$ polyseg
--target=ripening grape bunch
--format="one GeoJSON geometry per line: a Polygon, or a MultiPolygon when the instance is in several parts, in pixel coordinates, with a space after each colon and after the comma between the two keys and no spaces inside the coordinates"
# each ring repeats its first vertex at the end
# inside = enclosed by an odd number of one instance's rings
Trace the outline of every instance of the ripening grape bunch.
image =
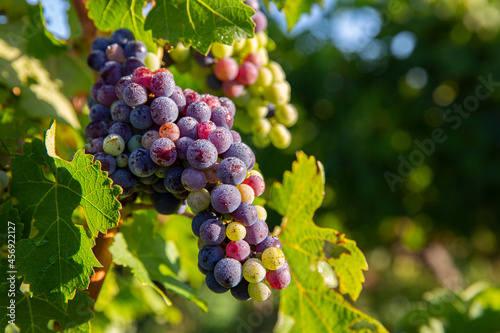
{"type": "Polygon", "coordinates": [[[218,93],[222,92],[225,96],[233,99],[238,109],[244,111],[240,118],[242,126],[237,126],[243,133],[252,134],[252,142],[259,147],[264,147],[272,143],[275,147],[283,149],[289,146],[291,142],[291,134],[287,128],[292,126],[296,123],[298,116],[297,110],[290,102],[290,96],[291,90],[282,67],[276,62],[269,59],[267,47],[269,39],[265,31],[267,27],[267,18],[261,10],[257,0],[248,0],[244,2],[254,9],[255,13],[252,18],[255,24],[255,37],[234,42],[232,46],[218,43],[213,44],[209,53],[205,55],[184,46],[181,42],[172,49],[166,49],[163,58],[164,65],[168,67],[174,65],[181,73],[191,69],[190,73],[194,78],[199,79],[200,75],[205,77],[207,89],[218,93]]]}
{"type": "Polygon", "coordinates": [[[230,291],[237,300],[265,301],[271,294],[271,289],[284,289],[290,282],[290,272],[279,239],[270,235],[266,221],[267,213],[264,207],[253,205],[254,199],[265,191],[265,182],[259,171],[253,170],[256,161],[252,149],[242,141],[238,132],[232,130],[236,108],[231,99],[197,92],[177,86],[169,69],[161,68],[153,71],[144,65],[147,53],[143,43],[134,40],[134,36],[128,29],[119,29],[109,37],[99,37],[94,40],[88,60],[89,67],[99,72],[99,80],[92,86],[89,113],[90,122],[85,129],[86,151],[92,154],[113,181],[124,189],[118,199],[127,202],[150,197],[154,208],[161,214],[175,214],[186,204],[195,215],[192,221],[192,231],[199,240],[198,265],[209,289],[216,293],[230,291]]]}

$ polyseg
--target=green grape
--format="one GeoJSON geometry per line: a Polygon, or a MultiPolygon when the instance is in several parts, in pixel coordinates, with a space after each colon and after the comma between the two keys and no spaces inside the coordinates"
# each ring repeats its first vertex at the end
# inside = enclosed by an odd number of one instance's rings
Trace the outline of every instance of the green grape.
{"type": "Polygon", "coordinates": [[[260,118],[258,119],[253,121],[251,125],[252,131],[256,136],[266,138],[264,137],[268,137],[271,130],[271,122],[266,118],[260,118]]]}
{"type": "Polygon", "coordinates": [[[154,71],[160,68],[161,67],[161,63],[160,60],[156,54],[151,52],[148,52],[144,61],[144,64],[152,71],[154,71]]]}
{"type": "Polygon", "coordinates": [[[269,57],[268,52],[265,48],[261,47],[257,52],[261,60],[261,64],[263,65],[267,65],[269,62],[269,57]]]}
{"type": "Polygon", "coordinates": [[[257,51],[259,47],[259,43],[257,39],[258,38],[253,37],[255,38],[250,38],[245,40],[245,43],[243,47],[240,52],[244,56],[257,51]]]}
{"type": "Polygon", "coordinates": [[[281,105],[289,102],[290,98],[290,90],[288,85],[284,82],[274,82],[271,86],[267,87],[264,91],[264,96],[267,101],[276,105],[281,105]]]}
{"type": "Polygon", "coordinates": [[[297,122],[298,118],[298,113],[296,109],[293,105],[288,103],[289,104],[281,105],[277,106],[275,113],[275,118],[281,123],[287,127],[291,127],[292,126],[297,122]]]}
{"type": "Polygon", "coordinates": [[[268,68],[263,66],[259,70],[259,72],[257,80],[254,85],[255,85],[262,87],[266,87],[270,86],[273,82],[273,75],[272,71],[268,68]]]}
{"type": "Polygon", "coordinates": [[[266,274],[266,270],[263,264],[259,259],[253,258],[252,259],[248,259],[243,265],[243,276],[248,282],[253,283],[257,283],[261,281],[265,278],[266,274]]]}
{"type": "Polygon", "coordinates": [[[121,154],[115,157],[116,162],[116,166],[119,168],[123,168],[127,167],[128,163],[128,155],[124,154],[121,154]]]}
{"type": "Polygon", "coordinates": [[[279,149],[284,149],[288,147],[290,145],[291,141],[291,135],[287,128],[284,125],[280,124],[276,124],[272,126],[270,134],[271,141],[274,146],[279,149]]]}
{"type": "Polygon", "coordinates": [[[248,292],[251,298],[255,301],[261,302],[266,300],[271,296],[272,292],[271,289],[264,283],[261,282],[257,283],[250,283],[248,287],[248,292]]]}
{"type": "Polygon", "coordinates": [[[276,247],[270,247],[265,250],[262,254],[262,262],[265,268],[271,270],[276,270],[280,268],[284,265],[285,261],[285,256],[282,250],[276,247]]]}
{"type": "Polygon", "coordinates": [[[246,229],[241,223],[237,222],[230,222],[226,227],[226,234],[229,239],[233,241],[236,241],[243,240],[246,235],[246,229]]]}
{"type": "Polygon", "coordinates": [[[262,136],[255,134],[253,134],[252,137],[252,142],[256,147],[260,148],[264,148],[268,146],[271,142],[270,137],[268,136],[262,136]]]}
{"type": "Polygon", "coordinates": [[[231,57],[233,53],[233,46],[231,45],[227,45],[219,43],[213,43],[211,48],[212,54],[215,58],[222,59],[222,58],[231,57]]]}
{"type": "Polygon", "coordinates": [[[166,174],[169,169],[169,167],[163,166],[158,166],[156,170],[155,171],[155,175],[160,178],[165,178],[166,174]]]}
{"type": "Polygon", "coordinates": [[[130,151],[128,152],[132,152],[135,150],[139,148],[143,148],[142,143],[142,136],[138,134],[136,135],[134,135],[128,140],[127,145],[127,149],[130,151]]]}
{"type": "Polygon", "coordinates": [[[274,61],[270,61],[267,65],[268,68],[272,71],[274,80],[276,82],[280,82],[285,80],[286,78],[286,76],[281,66],[281,65],[274,61]]]}
{"type": "Polygon", "coordinates": [[[262,118],[266,116],[268,112],[268,109],[266,104],[264,100],[263,100],[259,97],[254,97],[249,100],[249,101],[247,105],[247,115],[252,118],[262,118]]]}
{"type": "Polygon", "coordinates": [[[210,67],[202,67],[198,65],[194,62],[190,69],[190,75],[194,80],[198,80],[202,81],[206,80],[206,77],[212,73],[213,69],[210,67]]]}
{"type": "Polygon", "coordinates": [[[262,95],[263,91],[264,91],[264,87],[260,86],[256,84],[252,84],[252,85],[246,87],[246,88],[250,95],[256,96],[261,95],[262,95]]]}
{"type": "Polygon", "coordinates": [[[240,184],[236,186],[239,191],[241,195],[241,202],[248,202],[252,203],[254,201],[255,197],[255,193],[253,189],[249,185],[245,184],[240,184]]]}
{"type": "Polygon", "coordinates": [[[177,63],[180,63],[186,61],[190,56],[190,48],[185,46],[184,45],[183,43],[179,42],[170,52],[169,54],[172,59],[173,60],[177,63]]]}
{"type": "Polygon", "coordinates": [[[3,189],[7,188],[9,184],[9,178],[7,174],[4,171],[0,170],[0,187],[3,189]]]}
{"type": "Polygon", "coordinates": [[[267,217],[267,213],[266,209],[262,206],[258,205],[255,205],[255,207],[257,210],[258,214],[258,218],[264,221],[266,221],[267,217]]]}
{"type": "Polygon", "coordinates": [[[198,213],[208,208],[210,204],[210,194],[207,189],[203,188],[202,190],[195,192],[190,192],[187,198],[187,203],[188,205],[194,213],[198,213]]]}
{"type": "Polygon", "coordinates": [[[268,42],[268,36],[266,32],[262,31],[256,34],[257,41],[258,39],[259,45],[263,48],[265,48],[267,46],[268,42]]]}
{"type": "Polygon", "coordinates": [[[104,139],[103,144],[103,150],[108,154],[113,156],[117,156],[121,154],[125,149],[125,143],[122,137],[116,134],[110,134],[104,139]]]}

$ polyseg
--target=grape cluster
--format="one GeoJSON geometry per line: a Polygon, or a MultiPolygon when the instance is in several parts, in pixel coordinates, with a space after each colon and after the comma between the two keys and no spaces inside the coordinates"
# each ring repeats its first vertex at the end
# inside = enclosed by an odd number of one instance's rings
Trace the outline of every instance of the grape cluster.
{"type": "Polygon", "coordinates": [[[231,45],[214,43],[209,53],[204,55],[180,44],[164,53],[163,60],[166,66],[174,65],[181,72],[193,67],[190,73],[197,79],[201,72],[206,74],[206,83],[209,90],[220,91],[226,96],[234,100],[239,109],[244,110],[242,121],[244,125],[238,127],[242,132],[251,133],[253,142],[256,146],[265,147],[271,142],[275,147],[282,149],[288,147],[291,142],[291,135],[287,127],[290,127],[296,123],[298,116],[297,109],[290,103],[290,86],[286,80],[285,73],[279,64],[269,59],[267,48],[269,38],[264,30],[267,28],[267,18],[261,10],[257,0],[248,0],[244,2],[254,9],[255,13],[252,18],[255,23],[255,37],[235,42],[231,45]],[[204,68],[211,69],[207,71],[199,70],[204,68]],[[246,125],[250,122],[251,126],[246,125]]]}
{"type": "Polygon", "coordinates": [[[271,288],[282,289],[290,283],[290,273],[278,237],[270,236],[266,221],[267,214],[264,208],[253,204],[254,198],[264,193],[265,183],[261,174],[254,169],[255,156],[251,148],[241,141],[240,134],[232,129],[236,108],[230,98],[198,93],[190,89],[181,89],[168,69],[162,68],[152,71],[143,64],[145,48],[130,45],[139,45],[130,31],[122,28],[113,33],[109,39],[102,37],[95,39],[88,66],[99,72],[99,79],[92,88],[89,117],[90,121],[84,132],[88,142],[85,148],[101,163],[101,167],[123,191],[119,197],[122,201],[135,200],[138,195],[149,196],[155,209],[161,214],[178,213],[186,203],[195,215],[192,221],[192,231],[199,239],[199,269],[206,277],[206,285],[217,294],[230,290],[235,299],[264,301],[271,295],[271,288]],[[93,59],[106,45],[105,61],[98,67],[93,59]],[[115,51],[122,49],[129,58],[115,57],[115,51]],[[135,53],[126,52],[132,48],[135,53]]]}

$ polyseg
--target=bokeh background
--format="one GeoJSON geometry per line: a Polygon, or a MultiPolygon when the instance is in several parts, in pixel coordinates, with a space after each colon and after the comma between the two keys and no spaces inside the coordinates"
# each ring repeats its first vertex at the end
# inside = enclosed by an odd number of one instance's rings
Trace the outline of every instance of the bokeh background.
{"type": "MultiPolygon", "coordinates": [[[[282,65],[292,88],[292,101],[299,111],[299,121],[291,130],[293,137],[291,146],[283,151],[270,147],[255,150],[268,187],[276,180],[281,181],[283,172],[290,169],[297,149],[316,157],[325,166],[326,182],[324,203],[313,218],[318,225],[338,230],[355,240],[366,256],[370,268],[357,307],[380,320],[391,331],[410,331],[419,327],[408,322],[409,315],[421,306],[423,301],[445,296],[445,303],[461,293],[500,283],[499,231],[500,225],[500,2],[484,0],[403,0],[355,1],[325,0],[323,6],[313,5],[310,14],[304,15],[292,30],[288,31],[283,15],[272,6],[269,11],[269,35],[277,45],[269,56],[282,65]]],[[[136,332],[270,332],[276,322],[278,299],[274,298],[267,305],[241,304],[224,295],[215,297],[202,288],[201,293],[209,302],[209,314],[201,314],[193,305],[173,296],[175,307],[152,315],[145,304],[155,297],[120,275],[119,270],[111,275],[107,291],[111,300],[97,313],[96,331],[136,332]]],[[[83,124],[86,114],[85,100],[93,80],[84,63],[88,44],[74,45],[72,65],[80,67],[78,81],[67,85],[64,92],[71,100],[83,124]]],[[[48,28],[60,39],[70,38],[75,13],[69,2],[64,0],[43,1],[48,28]]],[[[14,123],[29,127],[28,135],[37,135],[44,126],[43,121],[26,118],[13,119],[17,93],[9,91],[1,95],[2,134],[15,136],[15,129],[5,125],[14,123]]],[[[82,133],[63,126],[59,130],[68,156],[83,145],[82,133]]],[[[0,12],[0,27],[8,25],[11,16],[17,18],[24,15],[20,8],[17,13],[0,12]]],[[[447,308],[433,309],[428,316],[450,319],[447,308]]],[[[65,82],[72,81],[60,68],[52,68],[51,75],[65,82]]],[[[426,332],[458,331],[438,323],[426,332]]],[[[268,223],[280,224],[280,217],[271,211],[268,223]]],[[[499,310],[500,297],[498,292],[489,299],[499,310]]],[[[43,65],[50,69],[59,60],[48,58],[43,65]]],[[[486,320],[483,332],[494,332],[486,320]]],[[[469,316],[467,308],[460,315],[469,316]]],[[[498,316],[487,319],[500,321],[498,316]]]]}

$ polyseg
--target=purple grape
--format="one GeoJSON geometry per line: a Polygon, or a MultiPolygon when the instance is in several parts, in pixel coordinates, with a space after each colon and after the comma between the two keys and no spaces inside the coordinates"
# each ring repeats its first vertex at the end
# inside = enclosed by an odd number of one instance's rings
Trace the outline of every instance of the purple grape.
{"type": "Polygon", "coordinates": [[[241,184],[245,178],[247,174],[247,170],[245,164],[239,158],[233,157],[224,158],[220,163],[217,171],[217,175],[220,182],[224,184],[237,185],[241,184]]]}
{"type": "Polygon", "coordinates": [[[131,31],[126,28],[120,28],[113,32],[110,37],[110,43],[116,43],[122,45],[122,46],[129,42],[134,40],[134,35],[131,31]]]}
{"type": "Polygon", "coordinates": [[[274,117],[276,109],[276,106],[274,104],[270,103],[267,104],[268,111],[266,117],[266,118],[270,118],[274,117]]]}
{"type": "Polygon", "coordinates": [[[236,108],[234,103],[230,98],[226,97],[220,97],[219,100],[221,106],[226,107],[232,116],[234,117],[236,112],[236,108]]]}
{"type": "MultiPolygon", "coordinates": [[[[177,198],[170,193],[156,193],[153,197],[153,205],[156,211],[160,214],[169,215],[177,213],[181,205],[181,200],[177,198]]],[[[153,189],[154,192],[154,186],[153,189]]]]}
{"type": "Polygon", "coordinates": [[[134,57],[142,61],[144,61],[147,55],[147,49],[144,43],[140,41],[134,40],[129,42],[125,45],[124,49],[125,55],[127,58],[132,57],[134,57]]]}
{"type": "Polygon", "coordinates": [[[85,130],[85,137],[86,137],[88,141],[95,138],[104,137],[108,135],[108,125],[106,122],[102,121],[93,121],[95,122],[90,122],[87,126],[85,130]]]}
{"type": "Polygon", "coordinates": [[[172,74],[164,72],[160,72],[155,74],[151,80],[150,87],[152,93],[156,96],[164,96],[169,97],[173,92],[175,88],[175,82],[172,74]]]}
{"type": "Polygon", "coordinates": [[[176,86],[174,91],[170,97],[176,104],[178,108],[178,111],[179,113],[183,111],[186,105],[186,99],[181,88],[177,86],[176,86]]]}
{"type": "Polygon", "coordinates": [[[258,33],[267,29],[267,27],[268,23],[267,18],[263,12],[259,11],[257,11],[252,18],[255,24],[255,33],[258,33]]]}
{"type": "Polygon", "coordinates": [[[209,136],[208,140],[213,143],[216,148],[218,152],[218,154],[221,154],[227,151],[233,142],[233,137],[230,131],[227,129],[223,127],[219,127],[212,131],[209,136]]]}
{"type": "Polygon", "coordinates": [[[199,123],[194,118],[186,116],[187,117],[183,117],[177,122],[177,126],[179,127],[181,137],[189,137],[192,139],[196,140],[198,137],[197,131],[198,125],[199,123]]]}
{"type": "MultiPolygon", "coordinates": [[[[122,63],[125,59],[125,54],[123,48],[119,45],[115,43],[109,45],[106,50],[106,55],[107,59],[111,61],[115,61],[119,63],[122,63]]],[[[120,67],[120,74],[121,72],[121,65],[120,67]]]]}
{"type": "Polygon", "coordinates": [[[134,72],[134,70],[140,67],[144,67],[145,66],[143,62],[137,58],[133,57],[128,57],[122,64],[122,74],[123,76],[130,75],[134,72]]]}
{"type": "Polygon", "coordinates": [[[256,12],[258,12],[260,9],[260,5],[258,0],[245,0],[244,3],[251,7],[256,12]]]}
{"type": "Polygon", "coordinates": [[[95,51],[91,51],[87,58],[87,63],[90,68],[95,71],[99,71],[102,66],[107,62],[106,53],[100,50],[93,50],[95,51]]]}
{"type": "Polygon", "coordinates": [[[287,287],[291,281],[291,277],[288,263],[285,260],[285,263],[282,267],[277,270],[270,270],[266,275],[266,279],[269,283],[272,288],[277,290],[281,290],[287,287]]]}
{"type": "Polygon", "coordinates": [[[245,237],[244,240],[250,244],[255,245],[260,243],[267,237],[269,232],[268,227],[265,221],[264,221],[257,217],[257,221],[252,225],[248,227],[246,227],[247,232],[245,237]]]}
{"type": "Polygon", "coordinates": [[[217,151],[214,145],[209,141],[200,139],[193,142],[189,147],[187,151],[187,160],[191,166],[197,169],[202,170],[208,169],[211,166],[217,161],[218,156],[217,151]]]}
{"type": "Polygon", "coordinates": [[[244,143],[238,142],[240,143],[233,143],[229,148],[223,155],[223,158],[233,157],[237,157],[238,158],[244,162],[247,169],[250,169],[250,167],[254,158],[254,156],[253,152],[250,147],[249,147],[244,143]]]}
{"type": "Polygon", "coordinates": [[[170,168],[167,172],[164,178],[164,184],[167,190],[173,194],[177,194],[182,193],[186,191],[182,184],[181,178],[184,170],[185,169],[179,166],[178,166],[170,168]]]}
{"type": "Polygon", "coordinates": [[[153,123],[149,107],[145,105],[143,105],[133,109],[130,113],[130,122],[135,128],[140,129],[148,129],[153,123]]]}
{"type": "Polygon", "coordinates": [[[206,80],[207,86],[210,90],[220,90],[222,87],[222,81],[221,81],[216,77],[214,73],[210,73],[212,74],[208,75],[206,80]]]}
{"type": "Polygon", "coordinates": [[[217,177],[217,171],[219,164],[218,162],[215,163],[209,168],[205,170],[204,171],[208,183],[210,183],[214,184],[218,182],[219,181],[217,177]]]}
{"type": "Polygon", "coordinates": [[[99,138],[92,139],[90,143],[91,148],[90,149],[91,153],[95,154],[96,153],[103,152],[103,145],[104,137],[97,137],[99,138]]]}
{"type": "Polygon", "coordinates": [[[150,106],[151,115],[153,120],[156,124],[161,125],[169,122],[173,122],[177,119],[178,115],[178,107],[176,103],[171,99],[167,97],[158,97],[154,99],[150,106]]]}
{"type": "Polygon", "coordinates": [[[129,157],[128,164],[130,171],[135,175],[139,177],[145,177],[150,176],[154,174],[156,169],[156,165],[150,157],[150,154],[148,150],[141,148],[135,150],[131,153],[129,157]]]}
{"type": "Polygon", "coordinates": [[[216,279],[213,271],[207,271],[205,279],[205,282],[207,286],[211,291],[215,293],[220,294],[227,292],[229,288],[224,287],[218,283],[216,279]]]}
{"type": "Polygon", "coordinates": [[[123,99],[123,93],[126,87],[132,83],[133,83],[131,74],[126,76],[122,76],[120,80],[115,84],[115,92],[117,96],[119,99],[123,99]]]}
{"type": "Polygon", "coordinates": [[[111,106],[110,112],[111,114],[111,119],[116,122],[129,123],[130,123],[130,113],[132,109],[132,108],[127,105],[123,100],[119,100],[114,102],[111,106]]]}
{"type": "Polygon", "coordinates": [[[154,173],[153,175],[146,177],[138,177],[139,180],[142,184],[151,185],[155,184],[159,179],[154,173]]]}
{"type": "Polygon", "coordinates": [[[152,148],[151,147],[156,140],[160,138],[158,131],[152,130],[148,130],[142,137],[142,144],[143,148],[150,150],[152,148]]]}
{"type": "Polygon", "coordinates": [[[105,121],[110,119],[110,108],[106,106],[99,104],[95,104],[89,111],[89,117],[90,121],[99,121],[103,120],[105,121]]]}
{"type": "Polygon", "coordinates": [[[218,127],[224,127],[230,130],[233,125],[234,118],[226,107],[220,106],[221,107],[217,107],[212,110],[212,114],[210,120],[215,123],[218,127]]]}
{"type": "Polygon", "coordinates": [[[136,185],[136,181],[132,174],[127,170],[125,169],[117,169],[110,177],[115,185],[118,185],[122,187],[123,191],[117,198],[122,199],[129,196],[134,192],[136,185]]]}
{"type": "Polygon", "coordinates": [[[101,170],[104,171],[108,171],[108,175],[111,175],[116,169],[116,162],[114,157],[110,155],[103,152],[99,152],[94,155],[94,161],[100,161],[101,163],[101,170]]]}
{"type": "Polygon", "coordinates": [[[102,85],[97,91],[96,95],[96,99],[99,103],[104,105],[107,106],[111,106],[113,102],[117,100],[117,95],[116,97],[115,89],[113,85],[102,85]]]}
{"type": "Polygon", "coordinates": [[[242,142],[242,141],[241,137],[239,133],[233,130],[230,130],[231,134],[232,134],[233,142],[236,143],[242,142]]]}
{"type": "Polygon", "coordinates": [[[201,267],[207,270],[212,271],[220,260],[224,258],[225,254],[223,249],[219,246],[206,245],[202,248],[201,248],[198,254],[198,261],[201,267]]]}
{"type": "Polygon", "coordinates": [[[110,85],[114,85],[121,79],[122,75],[121,66],[118,62],[114,61],[106,61],[108,62],[104,63],[100,69],[100,76],[106,84],[110,85]]]}
{"type": "Polygon", "coordinates": [[[263,241],[256,245],[256,252],[259,253],[265,252],[264,251],[264,250],[271,247],[275,247],[281,249],[282,249],[282,247],[281,242],[280,242],[278,237],[274,236],[267,236],[263,241]]]}
{"type": "Polygon", "coordinates": [[[111,134],[117,134],[121,136],[126,143],[132,136],[132,131],[130,127],[126,124],[121,122],[115,122],[109,127],[109,131],[107,131],[111,134]]]}
{"type": "Polygon", "coordinates": [[[237,260],[241,262],[245,260],[250,254],[250,248],[249,244],[245,241],[244,240],[240,240],[238,241],[231,241],[227,244],[226,249],[226,253],[229,258],[232,258],[237,260]]]}
{"type": "Polygon", "coordinates": [[[157,164],[161,166],[170,166],[176,161],[177,157],[177,152],[175,144],[170,139],[166,138],[158,138],[152,145],[150,151],[151,159],[157,164]]]}
{"type": "Polygon", "coordinates": [[[212,219],[204,222],[200,227],[199,232],[200,238],[205,244],[210,245],[219,245],[224,241],[225,237],[225,227],[223,223],[217,219],[212,219]]]}
{"type": "Polygon", "coordinates": [[[124,89],[123,94],[123,98],[126,103],[131,107],[136,107],[142,105],[147,102],[148,96],[146,88],[136,83],[131,83],[124,89]]]}
{"type": "MultiPolygon", "coordinates": [[[[199,270],[203,275],[207,275],[208,272],[211,272],[207,270],[202,267],[201,266],[198,262],[198,268],[199,270]]],[[[215,280],[214,276],[213,279],[215,280]]],[[[213,275],[213,272],[212,273],[213,275]]]]}
{"type": "Polygon", "coordinates": [[[109,38],[105,37],[96,37],[92,42],[91,46],[91,50],[99,50],[103,52],[105,52],[110,42],[109,38]]]}
{"type": "Polygon", "coordinates": [[[242,279],[240,283],[236,286],[232,288],[231,289],[231,293],[234,298],[241,301],[247,301],[251,298],[248,292],[248,288],[249,282],[245,280],[247,279],[242,279]]]}
{"type": "Polygon", "coordinates": [[[165,187],[163,181],[158,181],[153,184],[152,185],[153,189],[158,193],[168,193],[168,191],[165,187]]]}
{"type": "Polygon", "coordinates": [[[241,202],[241,195],[239,191],[235,186],[224,184],[215,187],[211,194],[211,203],[213,208],[219,213],[224,214],[231,213],[237,209],[241,202]]]}
{"type": "Polygon", "coordinates": [[[206,121],[210,120],[211,114],[211,110],[207,103],[201,101],[197,101],[189,105],[186,110],[186,115],[195,119],[200,123],[206,121]]]}
{"type": "Polygon", "coordinates": [[[199,52],[195,52],[194,59],[197,64],[201,67],[209,67],[213,65],[215,61],[214,56],[213,56],[211,51],[206,55],[205,55],[199,52]]]}
{"type": "Polygon", "coordinates": [[[230,288],[234,287],[238,285],[242,279],[242,267],[241,263],[237,260],[230,258],[224,258],[216,263],[214,270],[214,274],[215,278],[219,284],[226,288],[230,288]]]}
{"type": "Polygon", "coordinates": [[[203,223],[208,220],[215,219],[217,218],[216,214],[212,212],[208,211],[203,211],[199,213],[192,219],[192,229],[193,233],[196,237],[200,237],[200,228],[203,223]]]}
{"type": "Polygon", "coordinates": [[[96,101],[97,101],[97,93],[100,88],[104,85],[104,83],[101,79],[94,84],[92,85],[90,93],[92,98],[96,101]]]}
{"type": "Polygon", "coordinates": [[[245,226],[247,227],[253,225],[257,220],[258,216],[258,212],[254,205],[252,203],[248,202],[241,202],[241,203],[238,207],[233,213],[232,211],[232,216],[235,221],[240,222],[245,226]]]}
{"type": "Polygon", "coordinates": [[[177,155],[178,159],[186,159],[187,155],[187,151],[189,147],[194,141],[192,138],[185,136],[186,137],[182,137],[176,141],[177,155]]]}
{"type": "Polygon", "coordinates": [[[206,184],[206,176],[204,172],[190,167],[184,170],[181,179],[183,185],[185,189],[191,192],[195,192],[200,190],[204,188],[206,184]]]}

